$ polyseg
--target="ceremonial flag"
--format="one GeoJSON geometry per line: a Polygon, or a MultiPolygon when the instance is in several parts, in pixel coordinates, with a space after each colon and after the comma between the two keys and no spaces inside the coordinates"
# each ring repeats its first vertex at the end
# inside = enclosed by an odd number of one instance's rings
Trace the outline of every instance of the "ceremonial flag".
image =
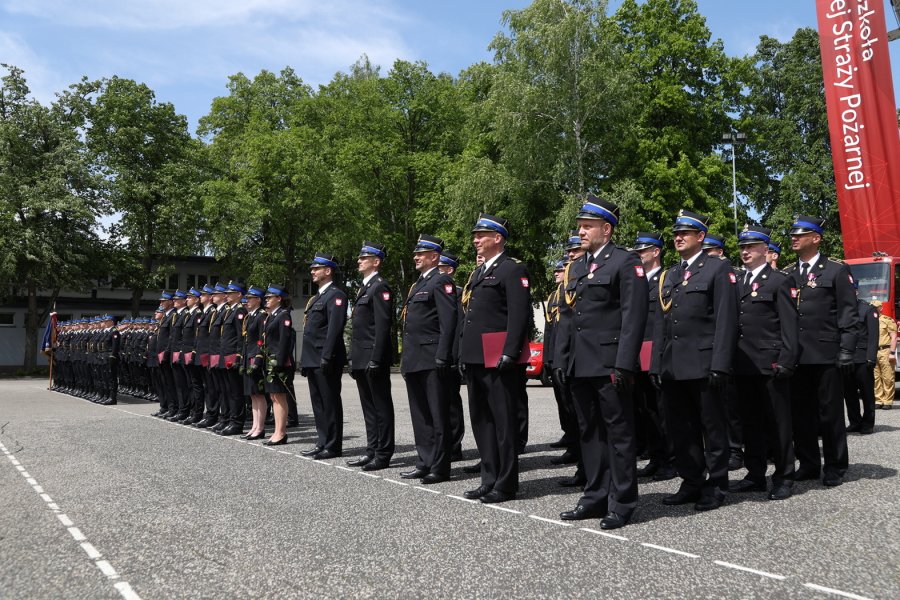
{"type": "Polygon", "coordinates": [[[57,333],[57,312],[51,312],[43,338],[41,349],[44,354],[49,355],[56,343],[57,333]]]}

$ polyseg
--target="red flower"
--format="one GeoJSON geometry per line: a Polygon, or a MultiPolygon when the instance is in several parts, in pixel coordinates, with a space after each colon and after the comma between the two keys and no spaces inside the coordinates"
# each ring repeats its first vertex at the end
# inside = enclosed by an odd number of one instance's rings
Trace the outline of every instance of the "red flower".
{"type": "Polygon", "coordinates": [[[263,346],[263,344],[262,340],[258,340],[257,343],[258,346],[261,347],[263,346]]]}

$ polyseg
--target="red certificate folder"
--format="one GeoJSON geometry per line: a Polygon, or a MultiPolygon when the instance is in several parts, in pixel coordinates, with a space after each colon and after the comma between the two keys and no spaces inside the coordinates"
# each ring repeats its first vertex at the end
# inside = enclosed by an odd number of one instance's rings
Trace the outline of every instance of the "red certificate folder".
{"type": "MultiPolygon", "coordinates": [[[[496,366],[502,354],[507,334],[506,332],[482,333],[482,339],[484,363],[485,367],[492,368],[496,366]]],[[[524,364],[528,363],[530,356],[530,346],[529,341],[526,337],[524,345],[519,355],[517,362],[519,364],[524,364]]]]}
{"type": "Polygon", "coordinates": [[[639,358],[641,371],[649,371],[652,355],[652,340],[648,340],[643,342],[640,351],[640,356],[639,358]]]}

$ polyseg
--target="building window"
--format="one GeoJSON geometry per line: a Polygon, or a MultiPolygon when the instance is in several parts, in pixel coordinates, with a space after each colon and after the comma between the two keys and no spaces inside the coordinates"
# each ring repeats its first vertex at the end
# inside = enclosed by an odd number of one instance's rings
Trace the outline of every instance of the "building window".
{"type": "Polygon", "coordinates": [[[207,276],[202,274],[201,275],[197,275],[197,281],[196,286],[198,290],[202,288],[203,286],[207,284],[207,276]]]}
{"type": "Polygon", "coordinates": [[[187,274],[186,277],[185,290],[189,290],[191,288],[195,286],[195,275],[191,274],[187,274]]]}
{"type": "Polygon", "coordinates": [[[15,313],[0,313],[0,326],[7,327],[11,327],[15,325],[15,313]]]}
{"type": "Polygon", "coordinates": [[[72,316],[73,315],[69,314],[58,313],[57,316],[57,321],[60,322],[68,321],[72,320],[72,316]]]}
{"type": "Polygon", "coordinates": [[[309,297],[314,295],[318,290],[314,291],[313,283],[311,279],[302,279],[302,291],[304,296],[309,297]]]}
{"type": "Polygon", "coordinates": [[[168,287],[174,290],[179,288],[179,275],[176,273],[169,276],[168,281],[168,287]]]}
{"type": "Polygon", "coordinates": [[[211,275],[210,278],[209,282],[212,286],[213,285],[217,284],[219,281],[219,276],[217,275],[211,275]]]}

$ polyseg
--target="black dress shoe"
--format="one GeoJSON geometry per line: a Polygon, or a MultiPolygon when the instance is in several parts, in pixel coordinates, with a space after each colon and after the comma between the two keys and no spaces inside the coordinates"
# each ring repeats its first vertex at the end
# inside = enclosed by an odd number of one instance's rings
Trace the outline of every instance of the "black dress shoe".
{"type": "Polygon", "coordinates": [[[573,477],[563,478],[557,484],[563,487],[577,487],[582,488],[586,483],[586,479],[576,476],[571,476],[573,477]]]}
{"type": "Polygon", "coordinates": [[[635,474],[639,477],[650,477],[654,475],[659,470],[660,466],[658,462],[651,460],[643,467],[637,469],[635,474]]]}
{"type": "Polygon", "coordinates": [[[319,453],[314,456],[314,459],[319,460],[324,460],[336,458],[341,457],[341,452],[330,450],[326,449],[319,453]]]}
{"type": "Polygon", "coordinates": [[[756,492],[762,492],[766,491],[766,486],[765,482],[758,482],[747,478],[743,479],[729,484],[729,491],[737,493],[756,492]]]}
{"type": "Polygon", "coordinates": [[[161,416],[163,414],[162,410],[158,410],[150,415],[150,416],[157,417],[161,416]]]}
{"type": "Polygon", "coordinates": [[[425,477],[429,472],[425,469],[418,469],[418,468],[411,471],[401,472],[400,477],[404,479],[420,479],[425,477]]]}
{"type": "Polygon", "coordinates": [[[846,432],[849,433],[859,432],[862,427],[861,423],[855,423],[857,424],[852,424],[846,427],[846,432]]]}
{"type": "Polygon", "coordinates": [[[577,456],[573,453],[567,450],[562,456],[551,458],[550,463],[557,465],[564,464],[573,464],[577,463],[577,456]]]}
{"type": "Polygon", "coordinates": [[[267,446],[272,446],[283,445],[287,444],[287,437],[285,434],[281,439],[272,441],[272,439],[262,442],[262,445],[267,446]]]}
{"type": "Polygon", "coordinates": [[[881,409],[884,410],[892,410],[893,406],[893,404],[882,404],[881,409]]]}
{"type": "Polygon", "coordinates": [[[697,511],[709,511],[721,507],[724,502],[724,495],[704,494],[694,505],[694,509],[697,511]]]}
{"type": "Polygon", "coordinates": [[[515,499],[515,494],[508,494],[495,489],[494,489],[489,492],[480,498],[480,502],[487,504],[500,503],[515,499]]]}
{"type": "Polygon", "coordinates": [[[570,446],[570,442],[563,435],[558,441],[550,443],[548,447],[555,448],[566,448],[570,446]]]}
{"type": "Polygon", "coordinates": [[[743,456],[740,452],[732,452],[729,458],[728,467],[729,471],[733,471],[741,469],[744,465],[743,456]]]}
{"type": "Polygon", "coordinates": [[[859,434],[862,435],[870,435],[874,433],[874,428],[872,427],[863,427],[859,429],[859,434]]]}
{"type": "Polygon", "coordinates": [[[213,425],[215,422],[205,418],[200,421],[192,425],[195,427],[201,429],[207,428],[213,425]]]}
{"type": "Polygon", "coordinates": [[[324,448],[316,446],[314,448],[307,450],[301,452],[300,455],[305,456],[312,457],[324,451],[324,448]]]}
{"type": "Polygon", "coordinates": [[[377,459],[374,459],[362,467],[362,470],[367,472],[374,471],[383,470],[389,468],[389,461],[377,459]]]}
{"type": "Polygon", "coordinates": [[[826,472],[823,478],[823,484],[828,487],[833,487],[840,486],[843,482],[843,476],[837,473],[830,473],[826,472]]]}
{"type": "Polygon", "coordinates": [[[600,529],[607,530],[617,529],[625,526],[629,521],[631,517],[631,512],[624,514],[622,514],[611,511],[600,521],[600,529]]]}
{"type": "Polygon", "coordinates": [[[220,435],[224,436],[239,435],[243,434],[243,427],[240,425],[230,425],[217,432],[220,435]]]}
{"type": "Polygon", "coordinates": [[[252,434],[248,433],[247,435],[241,436],[243,440],[244,439],[250,441],[264,438],[266,436],[266,432],[264,431],[260,431],[262,432],[256,434],[252,434]]]}
{"type": "Polygon", "coordinates": [[[474,500],[479,499],[489,493],[492,489],[492,487],[484,485],[482,485],[477,488],[473,490],[469,490],[463,493],[463,497],[467,499],[474,500]]]}
{"type": "Polygon", "coordinates": [[[783,483],[773,488],[768,495],[768,500],[784,500],[792,496],[792,485],[786,482],[783,483]]]}
{"type": "Polygon", "coordinates": [[[421,482],[423,485],[427,485],[445,482],[449,480],[449,475],[439,475],[435,473],[429,473],[422,478],[421,482]]]}
{"type": "Polygon", "coordinates": [[[650,478],[654,481],[665,481],[673,479],[677,476],[677,471],[674,467],[670,466],[661,466],[657,472],[650,478]]]}
{"type": "Polygon", "coordinates": [[[217,421],[216,424],[211,427],[211,430],[218,433],[220,431],[228,426],[227,422],[221,421],[217,421]]]}
{"type": "Polygon", "coordinates": [[[346,461],[346,465],[354,467],[360,467],[364,466],[373,460],[375,458],[370,456],[365,455],[360,457],[346,461]]]}
{"type": "Polygon", "coordinates": [[[583,520],[602,517],[606,511],[605,508],[589,508],[583,505],[577,505],[573,510],[565,511],[560,513],[560,520],[571,521],[583,520]]]}
{"type": "Polygon", "coordinates": [[[811,470],[800,468],[795,472],[794,481],[818,480],[820,476],[820,472],[816,470],[811,470]]]}
{"type": "Polygon", "coordinates": [[[679,490],[678,492],[672,495],[664,497],[662,500],[663,505],[674,506],[696,502],[700,499],[701,495],[699,491],[691,490],[679,490]]]}
{"type": "Polygon", "coordinates": [[[481,472],[481,461],[473,465],[466,466],[462,468],[463,472],[471,474],[476,474],[481,472]]]}

